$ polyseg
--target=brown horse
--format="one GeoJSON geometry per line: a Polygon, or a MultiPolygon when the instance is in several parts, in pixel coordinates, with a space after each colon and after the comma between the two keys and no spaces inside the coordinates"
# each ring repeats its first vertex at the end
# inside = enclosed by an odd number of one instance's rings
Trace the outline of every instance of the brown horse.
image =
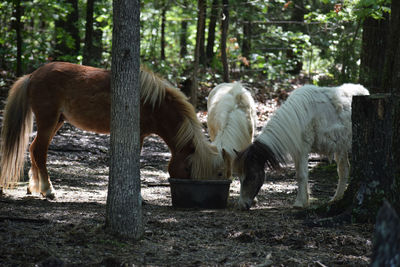
{"type": "MultiPolygon", "coordinates": [[[[31,161],[30,177],[28,189],[28,193],[37,192],[48,198],[54,198],[54,190],[46,167],[47,153],[50,142],[56,133],[66,121],[81,129],[101,133],[110,133],[110,72],[102,69],[62,62],[53,62],[42,66],[32,73],[19,78],[14,84],[10,90],[5,109],[2,131],[0,186],[8,187],[18,181],[24,165],[24,155],[29,142],[29,136],[32,130],[33,119],[32,112],[35,116],[37,127],[37,134],[29,148],[31,161]]],[[[171,177],[177,178],[206,179],[227,179],[231,175],[228,166],[230,159],[225,153],[220,154],[215,146],[211,145],[202,132],[202,127],[196,115],[194,108],[187,100],[183,93],[150,71],[142,68],[140,74],[141,97],[140,116],[140,123],[141,145],[146,136],[153,133],[158,135],[166,142],[171,152],[171,159],[168,166],[168,171],[171,177]]]]}

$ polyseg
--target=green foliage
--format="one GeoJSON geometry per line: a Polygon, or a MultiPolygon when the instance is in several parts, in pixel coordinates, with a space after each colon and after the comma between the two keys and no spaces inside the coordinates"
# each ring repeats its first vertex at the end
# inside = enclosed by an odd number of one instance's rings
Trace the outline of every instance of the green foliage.
{"type": "Polygon", "coordinates": [[[382,19],[383,17],[383,13],[390,13],[390,8],[391,0],[357,0],[355,6],[355,12],[359,18],[363,19],[366,17],[371,16],[375,19],[382,19]]]}
{"type": "MultiPolygon", "coordinates": [[[[241,77],[262,79],[270,81],[290,79],[298,75],[298,70],[312,82],[321,85],[348,82],[356,82],[358,78],[359,60],[361,45],[361,22],[367,16],[382,18],[383,12],[389,12],[390,0],[303,0],[304,23],[290,23],[293,15],[301,1],[276,0],[266,1],[246,1],[230,0],[230,22],[227,49],[228,59],[232,77],[239,80],[241,77]],[[251,40],[249,57],[243,57],[243,42],[246,38],[251,40]],[[244,23],[251,23],[251,35],[246,37],[243,28],[244,23]]],[[[188,75],[193,63],[197,18],[197,0],[159,1],[143,0],[141,4],[141,58],[143,62],[175,83],[188,75]],[[164,5],[167,9],[166,16],[166,60],[160,60],[161,16],[164,5]],[[181,26],[182,21],[187,21],[187,56],[183,58],[179,57],[181,26]]],[[[50,60],[54,52],[57,36],[63,39],[71,47],[74,41],[64,30],[55,28],[55,21],[66,17],[72,8],[63,1],[33,0],[22,2],[23,14],[21,21],[23,25],[22,34],[23,43],[22,50],[22,63],[24,72],[28,72],[50,60]]],[[[12,0],[0,1],[0,69],[15,70],[16,58],[16,35],[14,27],[15,17],[12,0]]],[[[106,0],[95,1],[94,16],[94,29],[102,32],[102,61],[99,65],[109,69],[111,62],[112,24],[112,1],[106,0]]],[[[218,80],[218,74],[222,72],[222,65],[220,55],[220,18],[217,23],[214,47],[215,56],[201,73],[213,73],[213,77],[218,80]]],[[[84,44],[86,17],[86,1],[79,0],[79,30],[80,28],[81,50],[78,56],[62,55],[63,60],[81,63],[84,44]]],[[[211,0],[207,4],[206,39],[210,20],[211,0]]]]}
{"type": "Polygon", "coordinates": [[[314,46],[318,48],[316,56],[324,66],[311,66],[310,69],[315,69],[320,72],[313,73],[316,75],[314,82],[321,85],[332,84],[337,84],[347,82],[357,82],[359,74],[359,61],[361,45],[361,18],[357,16],[356,7],[357,1],[345,1],[341,4],[338,4],[337,1],[324,1],[332,6],[327,13],[319,9],[309,12],[305,17],[307,22],[318,22],[325,28],[321,34],[321,27],[314,27],[310,37],[314,46]]]}
{"type": "MultiPolygon", "coordinates": [[[[55,21],[61,19],[66,18],[72,7],[62,1],[37,0],[31,1],[21,1],[22,11],[23,14],[21,18],[22,28],[22,68],[25,73],[30,72],[45,63],[51,60],[55,50],[55,43],[58,37],[66,41],[68,46],[72,48],[74,41],[71,36],[62,29],[55,27],[55,21]]],[[[17,52],[16,43],[16,33],[13,22],[16,20],[13,10],[13,1],[1,1],[0,6],[1,10],[0,17],[0,68],[10,71],[16,69],[16,56],[17,52]]],[[[96,1],[94,15],[96,21],[94,30],[100,28],[103,32],[103,45],[104,49],[103,58],[105,67],[110,65],[111,37],[112,22],[111,1],[102,0],[96,1]]],[[[86,1],[79,1],[79,21],[80,37],[83,42],[86,17],[86,1]]],[[[72,57],[68,55],[61,56],[60,59],[67,61],[80,63],[82,59],[82,51],[78,57],[72,57]]]]}

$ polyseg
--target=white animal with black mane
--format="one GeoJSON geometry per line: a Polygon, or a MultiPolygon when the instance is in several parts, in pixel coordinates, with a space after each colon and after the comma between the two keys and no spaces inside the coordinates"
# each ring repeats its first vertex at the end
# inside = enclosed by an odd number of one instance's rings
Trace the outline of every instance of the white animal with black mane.
{"type": "Polygon", "coordinates": [[[207,108],[208,109],[207,124],[210,137],[212,144],[216,146],[223,154],[227,153],[233,160],[236,156],[235,150],[238,151],[242,150],[251,144],[253,140],[253,136],[255,131],[257,118],[255,104],[250,92],[239,82],[233,83],[223,83],[216,86],[210,93],[208,97],[207,108]]]}
{"type": "Polygon", "coordinates": [[[339,87],[319,87],[311,85],[304,86],[293,91],[287,100],[276,112],[263,128],[262,132],[249,147],[239,153],[236,160],[240,173],[240,179],[241,183],[239,205],[240,209],[249,209],[254,198],[258,193],[264,181],[264,165],[276,169],[293,159],[295,166],[298,189],[294,207],[303,208],[309,206],[308,169],[308,154],[313,152],[325,155],[336,160],[339,179],[335,195],[333,196],[332,201],[342,198],[348,180],[349,170],[348,153],[351,149],[352,137],[351,109],[352,97],[356,95],[369,95],[369,91],[362,86],[354,84],[345,84],[339,87]]]}

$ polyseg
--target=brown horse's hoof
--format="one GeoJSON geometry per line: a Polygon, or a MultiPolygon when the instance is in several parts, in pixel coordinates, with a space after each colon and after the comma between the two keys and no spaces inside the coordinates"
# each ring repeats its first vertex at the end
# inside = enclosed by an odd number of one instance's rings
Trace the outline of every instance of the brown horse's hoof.
{"type": "Polygon", "coordinates": [[[27,193],[25,194],[29,195],[33,194],[32,193],[30,189],[29,188],[28,186],[27,189],[27,193]]]}
{"type": "Polygon", "coordinates": [[[47,193],[46,198],[50,200],[54,200],[56,198],[55,195],[56,194],[50,193],[52,194],[48,194],[47,193]]]}
{"type": "Polygon", "coordinates": [[[41,193],[41,195],[47,199],[52,200],[54,200],[56,198],[54,193],[49,190],[45,193],[41,193]]]}

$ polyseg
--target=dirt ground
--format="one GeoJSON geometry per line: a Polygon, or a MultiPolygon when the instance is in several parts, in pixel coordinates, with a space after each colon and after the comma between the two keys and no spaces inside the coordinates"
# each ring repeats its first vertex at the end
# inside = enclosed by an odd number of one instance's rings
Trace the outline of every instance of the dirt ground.
{"type": "MultiPolygon", "coordinates": [[[[318,218],[311,213],[307,215],[291,208],[296,192],[293,166],[289,165],[280,173],[267,172],[266,181],[259,194],[257,204],[249,211],[239,211],[234,207],[239,195],[239,183],[236,178],[231,184],[228,208],[219,210],[177,209],[172,207],[166,167],[170,156],[167,146],[155,135],[146,139],[141,156],[141,173],[145,235],[138,241],[120,240],[104,231],[107,192],[109,139],[107,135],[100,135],[81,131],[67,124],[60,131],[54,139],[49,149],[48,166],[57,197],[54,201],[37,196],[26,196],[26,181],[13,190],[5,190],[0,198],[0,266],[202,266],[218,265],[239,266],[369,266],[372,246],[373,224],[356,224],[331,227],[312,227],[307,222],[318,218]]],[[[334,192],[337,180],[335,167],[313,154],[310,158],[310,185],[312,192],[312,205],[317,206],[328,201],[334,192]]],[[[205,113],[199,113],[200,118],[205,113]]]]}

